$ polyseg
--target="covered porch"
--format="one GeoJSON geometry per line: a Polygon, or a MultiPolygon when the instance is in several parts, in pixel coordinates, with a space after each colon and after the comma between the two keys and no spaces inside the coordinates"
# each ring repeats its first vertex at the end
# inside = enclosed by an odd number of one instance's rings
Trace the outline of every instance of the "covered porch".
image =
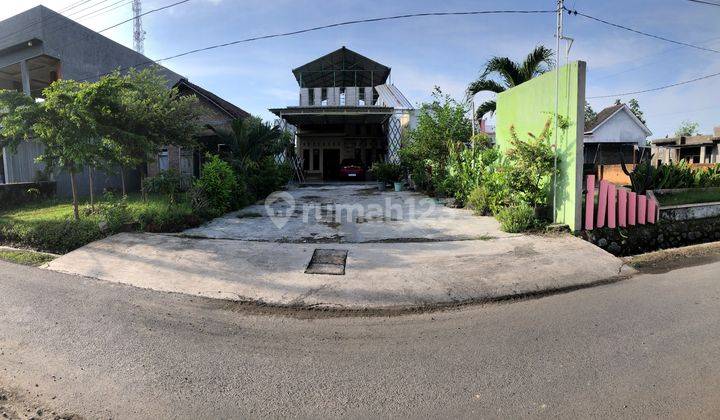
{"type": "Polygon", "coordinates": [[[331,181],[340,180],[340,169],[343,164],[352,161],[367,171],[374,162],[387,159],[389,148],[389,136],[393,114],[393,108],[373,106],[353,106],[351,107],[290,107],[270,110],[277,116],[296,127],[295,147],[306,179],[313,181],[331,181]]]}

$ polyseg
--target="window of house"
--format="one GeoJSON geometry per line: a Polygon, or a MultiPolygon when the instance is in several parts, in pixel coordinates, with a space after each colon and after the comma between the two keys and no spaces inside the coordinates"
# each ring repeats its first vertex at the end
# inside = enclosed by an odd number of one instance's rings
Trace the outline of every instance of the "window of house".
{"type": "Polygon", "coordinates": [[[365,106],[365,90],[364,88],[360,88],[359,90],[358,97],[359,97],[358,101],[358,105],[361,106],[365,106]]]}
{"type": "Polygon", "coordinates": [[[340,95],[339,102],[340,106],[344,106],[346,102],[346,96],[345,87],[341,87],[340,90],[340,95]]]}
{"type": "Polygon", "coordinates": [[[321,91],[321,105],[323,106],[327,106],[328,104],[328,93],[327,88],[322,88],[321,91]]]}
{"type": "Polygon", "coordinates": [[[360,148],[356,148],[354,152],[354,155],[355,161],[360,162],[362,161],[362,151],[360,148]]]}
{"type": "Polygon", "coordinates": [[[310,169],[310,149],[303,149],[303,163],[302,161],[303,169],[306,171],[310,169]]]}
{"type": "Polygon", "coordinates": [[[315,100],[314,102],[315,97],[314,93],[314,89],[310,88],[308,91],[308,97],[309,105],[314,105],[315,100]]]}
{"type": "Polygon", "coordinates": [[[316,171],[320,169],[320,150],[318,149],[313,149],[313,153],[312,166],[314,171],[316,171]]]}
{"type": "Polygon", "coordinates": [[[167,171],[169,168],[169,157],[168,148],[164,147],[161,151],[158,156],[158,167],[160,171],[167,171]]]}

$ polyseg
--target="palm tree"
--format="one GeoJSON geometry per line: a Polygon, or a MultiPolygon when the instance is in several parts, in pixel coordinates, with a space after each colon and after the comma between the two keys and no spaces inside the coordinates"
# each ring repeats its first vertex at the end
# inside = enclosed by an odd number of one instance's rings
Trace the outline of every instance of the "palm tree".
{"type": "MultiPolygon", "coordinates": [[[[516,62],[507,57],[493,57],[486,64],[485,69],[478,79],[471,83],[467,89],[468,98],[472,98],[477,93],[487,91],[499,93],[516,86],[548,71],[554,66],[553,51],[541,45],[535,48],[525,59],[522,63],[516,62]],[[489,78],[492,74],[499,76],[500,81],[489,78]]],[[[490,100],[481,104],[476,111],[476,118],[481,119],[484,114],[496,110],[496,100],[490,100]]]]}

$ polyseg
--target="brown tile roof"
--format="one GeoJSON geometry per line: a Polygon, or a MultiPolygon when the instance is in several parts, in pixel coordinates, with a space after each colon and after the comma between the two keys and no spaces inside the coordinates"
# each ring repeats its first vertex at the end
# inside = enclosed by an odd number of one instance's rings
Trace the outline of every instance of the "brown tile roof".
{"type": "Polygon", "coordinates": [[[623,103],[618,105],[613,105],[604,109],[599,112],[594,120],[586,124],[584,130],[585,132],[589,132],[594,130],[598,126],[606,120],[621,108],[623,107],[623,103]]]}
{"type": "Polygon", "coordinates": [[[225,100],[213,93],[197,85],[190,82],[186,79],[181,79],[174,86],[181,90],[184,89],[190,90],[202,99],[212,103],[225,113],[235,119],[239,119],[249,117],[250,114],[237,106],[225,100]]]}

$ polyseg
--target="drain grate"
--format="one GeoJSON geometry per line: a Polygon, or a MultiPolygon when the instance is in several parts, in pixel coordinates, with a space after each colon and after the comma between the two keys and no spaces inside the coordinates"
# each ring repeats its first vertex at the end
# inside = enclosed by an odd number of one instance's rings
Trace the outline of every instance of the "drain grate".
{"type": "Polygon", "coordinates": [[[315,249],[312,257],[305,271],[306,274],[319,274],[340,275],[344,275],[348,252],[347,250],[329,249],[315,249]]]}

